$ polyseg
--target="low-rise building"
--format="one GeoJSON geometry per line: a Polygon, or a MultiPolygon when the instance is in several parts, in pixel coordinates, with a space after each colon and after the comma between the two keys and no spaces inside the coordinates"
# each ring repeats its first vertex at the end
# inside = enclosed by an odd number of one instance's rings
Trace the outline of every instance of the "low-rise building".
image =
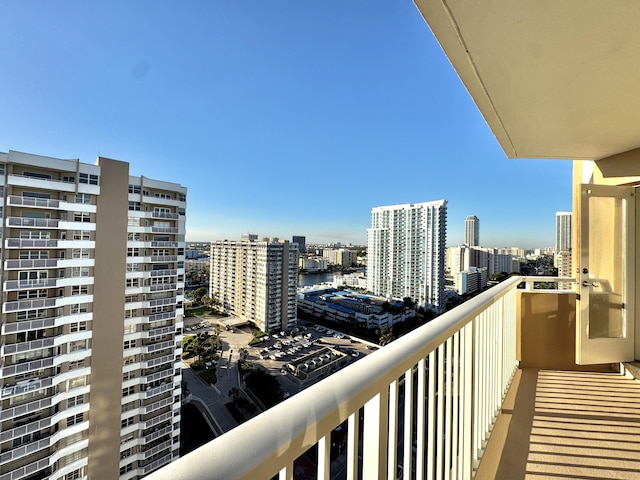
{"type": "Polygon", "coordinates": [[[383,297],[367,295],[348,290],[340,290],[326,286],[316,286],[300,289],[298,293],[298,307],[302,312],[336,322],[361,326],[367,328],[389,328],[398,323],[406,320],[415,316],[415,310],[405,308],[403,300],[389,300],[383,297]]]}

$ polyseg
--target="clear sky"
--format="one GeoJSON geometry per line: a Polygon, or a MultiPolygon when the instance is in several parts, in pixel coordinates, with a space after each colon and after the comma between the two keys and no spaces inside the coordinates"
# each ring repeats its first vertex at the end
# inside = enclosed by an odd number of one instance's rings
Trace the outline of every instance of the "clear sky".
{"type": "Polygon", "coordinates": [[[554,245],[555,212],[571,210],[571,162],[547,160],[508,160],[413,3],[408,0],[328,0],[317,2],[294,0],[88,1],[0,0],[0,151],[14,150],[93,163],[98,155],[129,161],[131,174],[178,182],[188,187],[187,240],[237,239],[245,232],[291,239],[292,235],[306,235],[308,243],[335,242],[365,244],[372,207],[448,199],[448,245],[463,243],[465,216],[476,215],[480,220],[480,239],[483,246],[545,247],[554,245]]]}

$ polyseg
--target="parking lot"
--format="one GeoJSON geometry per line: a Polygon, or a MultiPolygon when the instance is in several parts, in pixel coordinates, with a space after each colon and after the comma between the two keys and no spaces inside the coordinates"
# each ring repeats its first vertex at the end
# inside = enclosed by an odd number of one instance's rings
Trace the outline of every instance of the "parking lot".
{"type": "MultiPolygon", "coordinates": [[[[225,378],[225,370],[231,362],[237,363],[237,353],[240,348],[246,348],[249,353],[247,360],[277,376],[286,396],[292,395],[325,377],[329,374],[303,382],[287,369],[286,365],[327,348],[333,348],[347,356],[350,364],[375,350],[377,346],[363,340],[352,338],[342,333],[306,321],[305,324],[292,327],[281,332],[263,336],[261,342],[251,346],[247,345],[252,337],[251,329],[247,326],[220,331],[224,354],[219,365],[219,381],[225,378]]],[[[214,334],[216,327],[216,320],[199,317],[186,317],[185,322],[185,336],[207,331],[214,334]]]]}
{"type": "Polygon", "coordinates": [[[304,383],[293,375],[285,366],[289,363],[293,363],[297,360],[326,348],[333,348],[343,353],[349,357],[351,363],[373,351],[376,347],[351,338],[346,335],[318,326],[300,326],[290,330],[286,330],[277,334],[263,337],[261,342],[248,348],[249,354],[248,360],[252,363],[259,365],[273,374],[278,376],[283,389],[289,396],[298,392],[321,379],[322,377],[304,383]]]}

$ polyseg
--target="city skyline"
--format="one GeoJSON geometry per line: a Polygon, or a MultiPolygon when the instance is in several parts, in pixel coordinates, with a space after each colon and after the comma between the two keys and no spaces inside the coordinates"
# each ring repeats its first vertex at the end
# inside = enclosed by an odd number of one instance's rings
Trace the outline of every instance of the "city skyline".
{"type": "Polygon", "coordinates": [[[464,219],[472,214],[483,220],[483,245],[532,247],[554,246],[554,212],[571,209],[571,161],[508,160],[412,2],[365,4],[326,3],[321,10],[309,4],[265,4],[255,2],[181,6],[163,2],[116,2],[106,5],[12,3],[4,6],[0,37],[6,75],[0,79],[2,109],[12,113],[0,119],[0,151],[13,150],[92,163],[99,155],[130,162],[132,174],[171,179],[188,187],[187,241],[236,240],[245,232],[259,231],[282,239],[304,234],[308,243],[338,242],[365,245],[371,207],[448,198],[448,246],[464,243],[464,219]]]}

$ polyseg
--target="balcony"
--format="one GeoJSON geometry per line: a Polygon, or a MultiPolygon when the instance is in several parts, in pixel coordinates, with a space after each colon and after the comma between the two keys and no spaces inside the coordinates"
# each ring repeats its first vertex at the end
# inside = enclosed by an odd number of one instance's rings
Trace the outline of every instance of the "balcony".
{"type": "Polygon", "coordinates": [[[317,479],[331,478],[331,431],[346,423],[346,456],[343,463],[349,478],[396,478],[398,471],[404,472],[403,478],[524,478],[525,474],[558,475],[561,470],[572,478],[584,478],[587,466],[633,476],[639,465],[633,456],[640,441],[640,429],[629,422],[637,422],[640,386],[603,366],[588,369],[574,365],[575,313],[575,292],[532,289],[537,278],[513,277],[307,389],[149,476],[150,480],[177,478],[205,479],[214,470],[220,478],[236,479],[267,478],[293,479],[294,461],[314,446],[317,450],[317,479]],[[593,446],[608,444],[608,450],[592,459],[594,450],[586,451],[595,436],[593,446]],[[251,456],[236,454],[242,451],[254,452],[251,456]],[[620,441],[628,445],[621,453],[620,441]],[[619,425],[626,433],[614,432],[619,425]],[[517,288],[524,282],[526,289],[517,288]]]}

